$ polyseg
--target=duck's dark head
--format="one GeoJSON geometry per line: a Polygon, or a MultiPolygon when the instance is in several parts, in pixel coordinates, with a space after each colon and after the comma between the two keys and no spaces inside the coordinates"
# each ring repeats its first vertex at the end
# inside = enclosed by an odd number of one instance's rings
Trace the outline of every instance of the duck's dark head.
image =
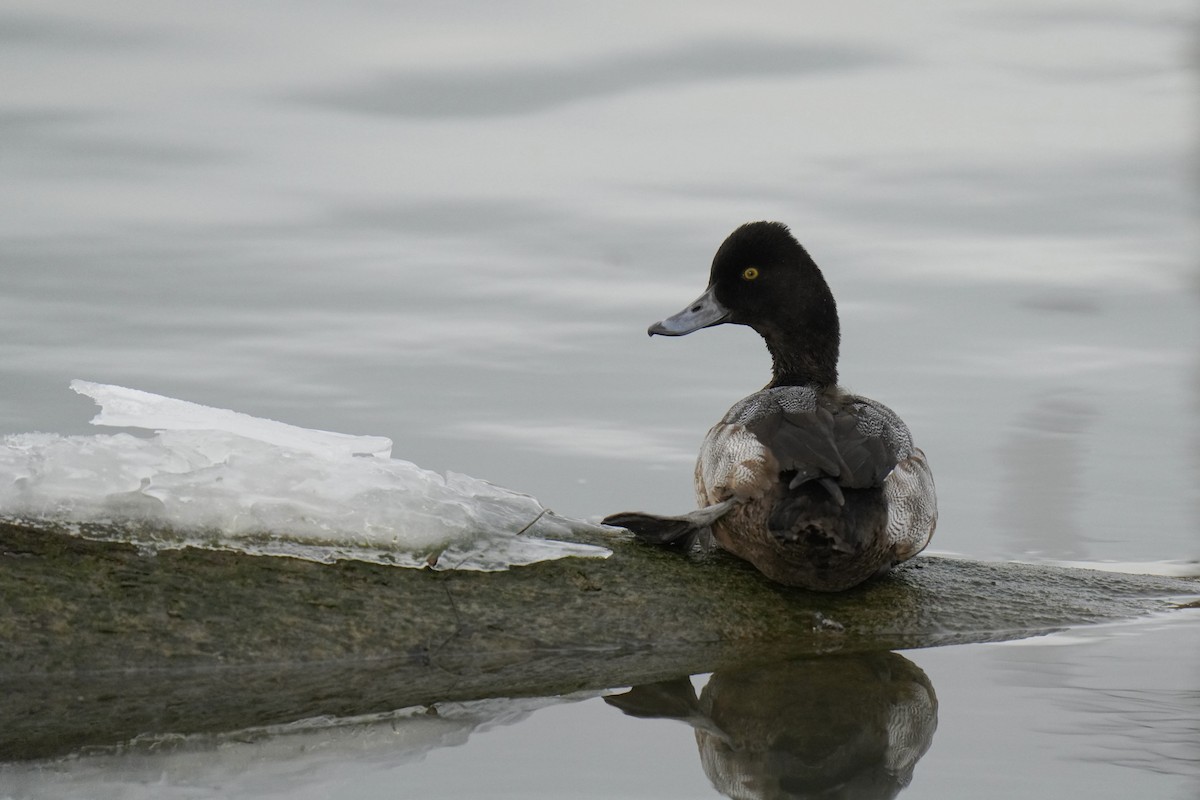
{"type": "Polygon", "coordinates": [[[706,327],[727,323],[747,325],[762,335],[773,358],[773,385],[815,385],[829,388],[836,385],[840,333],[835,301],[819,269],[785,225],[775,222],[752,222],[739,227],[722,244],[714,257],[707,291],[680,312],[649,327],[649,335],[681,336],[706,327]]]}

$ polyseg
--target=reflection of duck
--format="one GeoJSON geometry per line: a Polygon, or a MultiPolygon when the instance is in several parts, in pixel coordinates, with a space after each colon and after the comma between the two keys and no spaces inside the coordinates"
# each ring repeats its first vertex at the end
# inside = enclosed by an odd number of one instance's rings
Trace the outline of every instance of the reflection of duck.
{"type": "Polygon", "coordinates": [[[650,334],[677,336],[722,323],[749,325],[763,337],[773,358],[773,378],[766,388],[736,403],[704,439],[695,471],[700,510],[672,517],[630,512],[611,515],[605,523],[630,529],[642,539],[663,544],[713,538],[723,548],[753,563],[763,574],[782,583],[829,591],[849,588],[915,555],[927,545],[937,521],[933,480],[922,451],[914,447],[907,427],[889,408],[873,400],[844,392],[837,384],[839,325],[834,299],[818,267],[782,223],[755,222],[741,226],[728,237],[714,257],[708,289],[683,311],[650,327],[650,334]]]}
{"type": "Polygon", "coordinates": [[[930,746],[937,723],[937,702],[932,685],[920,668],[898,654],[885,652],[848,656],[827,656],[738,671],[713,673],[698,700],[688,677],[638,687],[604,700],[634,717],[681,719],[694,727],[703,769],[716,788],[730,798],[772,800],[786,798],[892,798],[911,781],[914,767],[930,746]]]}

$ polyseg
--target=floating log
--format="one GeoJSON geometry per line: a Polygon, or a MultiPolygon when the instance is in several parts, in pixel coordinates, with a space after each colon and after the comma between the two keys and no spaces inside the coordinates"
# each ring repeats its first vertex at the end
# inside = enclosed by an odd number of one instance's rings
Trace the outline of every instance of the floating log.
{"type": "Polygon", "coordinates": [[[114,746],[148,733],[210,733],[284,723],[320,715],[353,716],[451,700],[550,695],[659,681],[683,675],[812,654],[862,652],[1011,639],[1169,609],[1200,592],[1200,581],[922,556],[883,578],[848,592],[824,595],[772,584],[745,563],[720,553],[696,557],[640,544],[624,536],[581,535],[578,540],[611,548],[609,559],[566,558],[492,573],[406,569],[359,562],[331,564],[192,548],[156,552],[10,522],[0,528],[0,761],[56,757],[93,746],[114,746]]]}

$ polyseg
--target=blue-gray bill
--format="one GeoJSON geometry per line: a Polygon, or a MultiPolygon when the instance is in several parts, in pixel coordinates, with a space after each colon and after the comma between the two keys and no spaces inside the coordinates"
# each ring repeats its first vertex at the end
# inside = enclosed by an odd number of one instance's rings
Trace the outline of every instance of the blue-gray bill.
{"type": "Polygon", "coordinates": [[[716,299],[714,287],[710,286],[703,294],[681,311],[659,322],[655,323],[648,328],[648,335],[680,336],[728,321],[730,311],[716,299]]]}

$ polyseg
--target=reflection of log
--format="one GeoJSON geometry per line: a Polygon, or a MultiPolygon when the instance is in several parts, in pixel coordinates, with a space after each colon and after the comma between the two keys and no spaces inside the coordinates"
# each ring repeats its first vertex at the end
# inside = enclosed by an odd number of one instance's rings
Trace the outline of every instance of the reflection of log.
{"type": "Polygon", "coordinates": [[[741,663],[816,652],[857,651],[1012,638],[1080,623],[1125,617],[1169,606],[1165,598],[1197,593],[1200,582],[926,557],[884,579],[839,595],[814,594],[773,585],[739,561],[719,555],[698,561],[621,539],[604,540],[615,551],[610,559],[564,559],[498,573],[431,572],[352,562],[335,565],[189,549],[143,556],[134,548],[0,524],[0,759],[51,756],[90,744],[113,744],[146,732],[206,732],[278,723],[318,715],[354,715],[449,699],[554,694],[580,689],[641,683],[741,663]]]}

